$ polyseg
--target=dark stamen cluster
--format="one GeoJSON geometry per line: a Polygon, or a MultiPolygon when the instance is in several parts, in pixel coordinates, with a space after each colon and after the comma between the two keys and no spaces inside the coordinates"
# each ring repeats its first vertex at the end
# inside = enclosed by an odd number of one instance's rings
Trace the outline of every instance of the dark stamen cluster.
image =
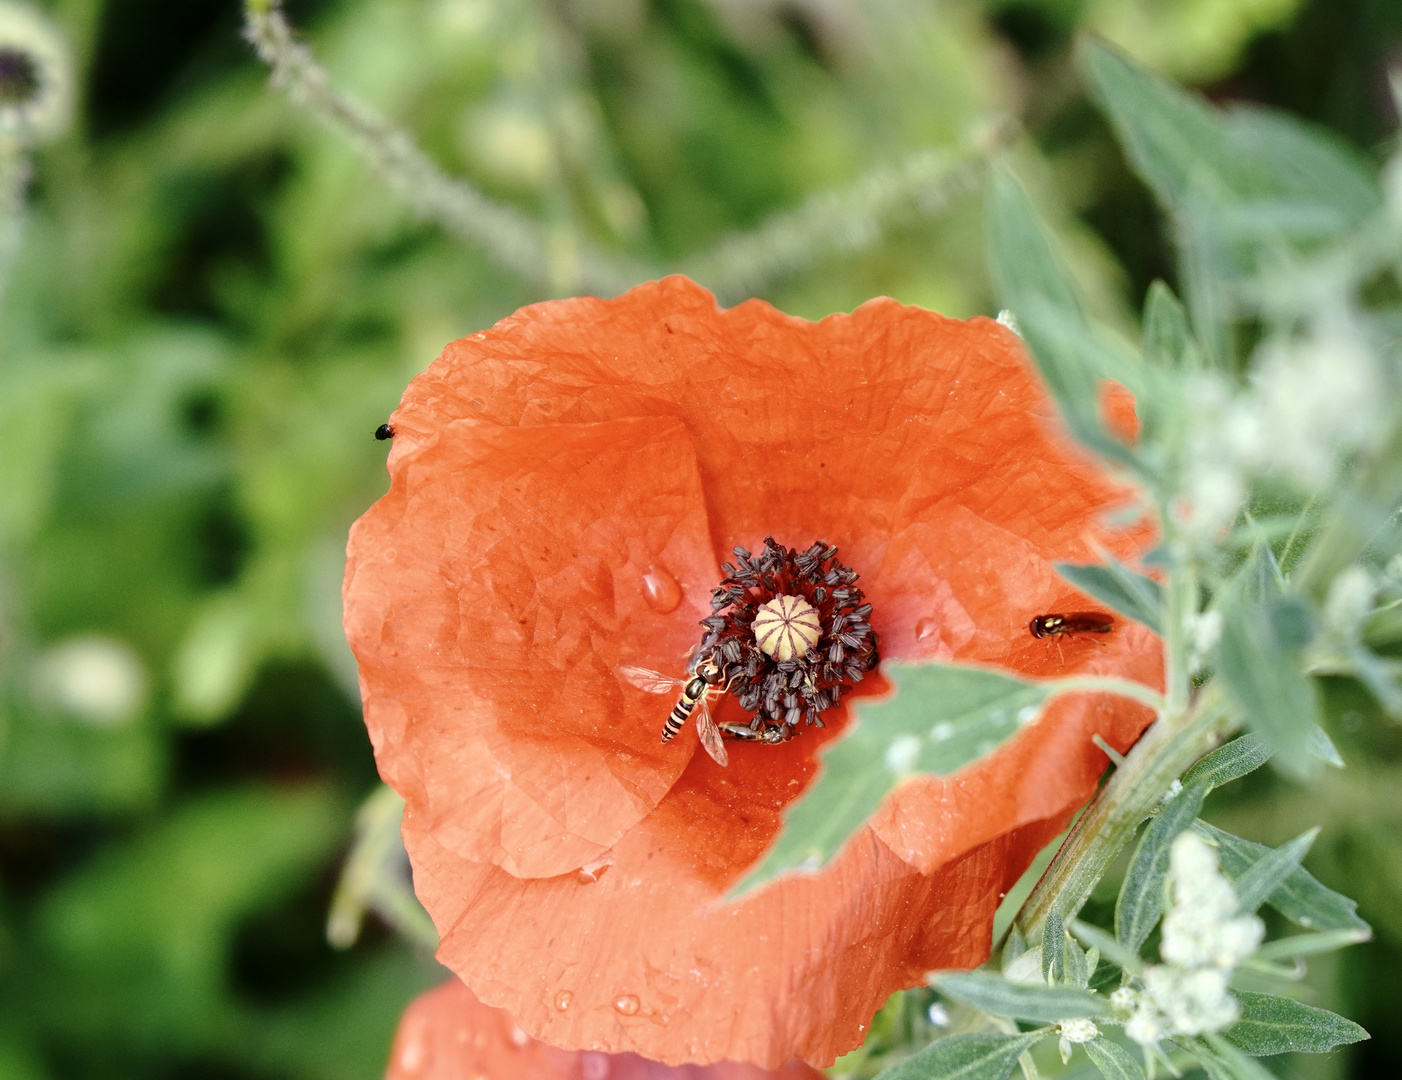
{"type": "Polygon", "coordinates": [[[707,631],[697,655],[713,658],[722,668],[725,685],[745,710],[754,714],[750,727],[757,732],[785,724],[790,735],[800,720],[822,726],[821,716],[877,662],[876,638],[869,621],[872,608],[856,584],[858,574],[836,560],[837,547],[817,541],[802,553],[780,546],[771,536],[756,556],[740,546],[734,549],[736,561],[722,566],[726,575],[711,597],[713,615],[701,621],[707,631]],[[762,604],[782,595],[804,597],[818,612],[822,630],[817,644],[805,656],[779,662],[759,649],[751,626],[762,604]]]}

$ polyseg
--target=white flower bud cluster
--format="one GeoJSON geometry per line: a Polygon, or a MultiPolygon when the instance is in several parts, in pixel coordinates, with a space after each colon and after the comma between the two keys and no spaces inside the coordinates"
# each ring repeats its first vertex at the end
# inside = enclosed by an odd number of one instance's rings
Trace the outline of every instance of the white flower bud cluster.
{"type": "Polygon", "coordinates": [[[1190,672],[1195,675],[1204,668],[1220,640],[1222,627],[1222,617],[1219,611],[1213,610],[1185,616],[1184,625],[1189,646],[1189,654],[1188,659],[1190,672]]]}
{"type": "Polygon", "coordinates": [[[1088,1018],[1077,1018],[1063,1021],[1058,1028],[1060,1054],[1063,1064],[1069,1063],[1073,1045],[1088,1043],[1099,1037],[1100,1033],[1094,1021],[1088,1018]]]}
{"type": "Polygon", "coordinates": [[[1142,993],[1125,987],[1111,995],[1111,1007],[1128,1016],[1124,1029],[1129,1039],[1148,1047],[1167,1035],[1201,1035],[1231,1026],[1239,1016],[1239,1007],[1227,990],[1232,970],[1262,943],[1265,926],[1255,915],[1237,915],[1238,900],[1229,881],[1221,874],[1213,848],[1193,832],[1185,832],[1174,840],[1170,854],[1169,879],[1171,902],[1164,919],[1160,952],[1164,963],[1145,969],[1142,993]]]}
{"type": "Polygon", "coordinates": [[[1312,488],[1324,483],[1338,463],[1339,452],[1358,445],[1372,436],[1388,399],[1385,377],[1361,330],[1331,307],[1299,337],[1270,339],[1259,348],[1251,388],[1238,393],[1220,376],[1202,373],[1188,386],[1185,403],[1194,422],[1185,460],[1183,526],[1204,541],[1213,542],[1221,528],[1231,523],[1244,500],[1253,475],[1269,471],[1281,472],[1312,488]]]}

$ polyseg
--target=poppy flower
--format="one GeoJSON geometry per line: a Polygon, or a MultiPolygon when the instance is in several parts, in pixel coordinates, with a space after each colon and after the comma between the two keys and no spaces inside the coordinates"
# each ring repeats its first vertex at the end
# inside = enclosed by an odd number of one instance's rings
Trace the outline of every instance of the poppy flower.
{"type": "Polygon", "coordinates": [[[822,1080],[822,1074],[799,1060],[791,1060],[772,1072],[747,1063],[724,1062],[708,1066],[666,1066],[631,1053],[607,1054],[594,1051],[564,1051],[533,1040],[505,1011],[483,1005],[461,981],[452,980],[417,997],[402,1017],[391,1054],[387,1080],[822,1080]]]}
{"type": "MultiPolygon", "coordinates": [[[[753,300],[723,311],[703,288],[676,276],[609,299],[543,302],[453,344],[410,386],[391,420],[390,489],[350,534],[344,622],[360,667],[365,716],[382,776],[407,800],[403,828],[417,891],[442,936],[438,955],[486,1004],[507,1009],[529,1035],[566,1050],[634,1051],[664,1063],[749,1061],[771,1069],[795,1055],[821,1068],[859,1044],[876,1008],[935,968],[975,966],[989,955],[991,917],[1002,895],[1091,793],[1107,762],[1092,736],[1125,750],[1152,718],[1145,707],[1104,695],[1063,696],[996,750],[953,775],[906,781],[825,868],[785,876],[735,901],[726,894],[763,855],[818,768],[821,748],[847,725],[851,698],[883,691],[878,673],[853,674],[815,716],[808,685],[781,688],[803,707],[759,718],[784,737],[775,743],[726,739],[727,767],[698,752],[694,716],[671,743],[659,738],[673,700],[640,692],[621,671],[638,666],[680,678],[710,625],[713,591],[742,571],[731,551],[759,552],[768,536],[794,561],[814,545],[853,572],[864,599],[847,613],[869,625],[882,659],[975,662],[1037,677],[1096,672],[1158,684],[1159,644],[1146,629],[1118,619],[1111,633],[1039,641],[1027,629],[1034,616],[1095,606],[1055,574],[1054,560],[1094,561],[1096,543],[1132,562],[1152,539],[1147,528],[1115,533],[1104,519],[1131,496],[1067,438],[1016,334],[986,318],[960,322],[883,298],[812,324],[753,300]]],[[[715,702],[715,720],[733,733],[756,720],[739,702],[755,686],[747,669],[715,702]]],[[[762,701],[772,655],[754,664],[762,701]]]]}

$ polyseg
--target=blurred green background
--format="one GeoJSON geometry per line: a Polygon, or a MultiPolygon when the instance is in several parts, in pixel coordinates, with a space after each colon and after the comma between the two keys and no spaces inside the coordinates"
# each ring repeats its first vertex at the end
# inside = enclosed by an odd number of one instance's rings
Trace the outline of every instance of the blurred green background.
{"type": "MultiPolygon", "coordinates": [[[[377,781],[338,616],[346,528],[384,490],[383,449],[370,435],[443,344],[547,295],[575,291],[568,254],[586,242],[659,267],[709,267],[722,291],[751,286],[785,310],[814,318],[883,293],[958,316],[991,312],[976,187],[901,192],[891,208],[863,216],[885,189],[862,179],[931,148],[964,155],[1002,117],[1022,122],[1010,152],[1059,232],[1099,315],[1128,328],[1153,277],[1174,278],[1165,225],[1076,80],[1075,36],[1088,29],[1215,99],[1270,103],[1327,126],[1379,162],[1396,125],[1385,73],[1402,59],[1402,5],[1395,0],[544,0],[315,0],[288,9],[340,87],[409,130],[443,170],[541,221],[560,260],[544,283],[525,281],[416,213],[343,138],[269,88],[267,71],[240,37],[241,12],[232,0],[55,0],[45,6],[68,39],[78,68],[79,106],[71,133],[36,153],[22,243],[0,311],[0,1078],[91,1077],[368,1078],[380,1075],[401,1007],[444,975],[425,954],[372,920],[352,949],[329,947],[324,924],[359,806],[377,781]],[[849,192],[843,216],[825,203],[832,240],[757,272],[714,244],[833,189],[849,192]]],[[[1214,797],[1214,821],[1269,844],[1324,823],[1309,867],[1327,883],[1356,896],[1378,939],[1313,967],[1314,998],[1369,1026],[1374,1041],[1285,1069],[1297,1076],[1402,1076],[1402,735],[1353,684],[1339,681],[1331,700],[1334,733],[1351,767],[1308,795],[1263,772],[1214,797]]]]}

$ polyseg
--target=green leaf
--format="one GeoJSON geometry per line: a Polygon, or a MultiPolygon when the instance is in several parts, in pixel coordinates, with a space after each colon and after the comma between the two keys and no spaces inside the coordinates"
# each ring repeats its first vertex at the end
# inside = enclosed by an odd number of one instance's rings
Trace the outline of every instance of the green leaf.
{"type": "Polygon", "coordinates": [[[1083,1048],[1106,1080],[1144,1080],[1144,1072],[1140,1065],[1126,1049],[1118,1044],[1101,1037],[1083,1045],[1083,1048]]]}
{"type": "Polygon", "coordinates": [[[1219,1062],[1225,1067],[1227,1075],[1237,1080],[1275,1080],[1273,1074],[1218,1034],[1208,1034],[1199,1044],[1205,1043],[1216,1055],[1219,1062]]]}
{"type": "Polygon", "coordinates": [[[1287,959],[1333,951],[1339,948],[1369,940],[1371,936],[1370,931],[1359,929],[1325,931],[1291,936],[1266,943],[1253,954],[1253,959],[1269,963],[1287,959]]]}
{"type": "Polygon", "coordinates": [[[1137,952],[1162,916],[1163,886],[1168,871],[1170,846],[1176,835],[1191,826],[1200,811],[1208,789],[1203,783],[1183,789],[1164,806],[1146,828],[1129,866],[1116,903],[1115,916],[1116,938],[1131,951],[1137,952]]]}
{"type": "Polygon", "coordinates": [[[1186,310],[1170,288],[1161,281],[1157,280],[1151,284],[1146,300],[1142,334],[1142,348],[1146,360],[1151,366],[1167,370],[1191,369],[1201,367],[1201,357],[1197,344],[1193,339],[1186,310]]]}
{"type": "Polygon", "coordinates": [[[1064,980],[1066,964],[1065,955],[1066,938],[1062,912],[1054,906],[1045,920],[1041,949],[1041,971],[1043,980],[1049,983],[1059,983],[1064,980]]]}
{"type": "Polygon", "coordinates": [[[1090,975],[1086,954],[1077,941],[1063,931],[1063,957],[1065,972],[1061,980],[1066,985],[1083,989],[1088,986],[1090,975]]]}
{"type": "Polygon", "coordinates": [[[823,752],[820,773],[803,797],[790,808],[780,835],[765,859],[738,887],[737,894],[747,892],[789,869],[819,867],[834,855],[852,833],[868,819],[895,786],[916,773],[947,775],[993,750],[1033,718],[1054,688],[1021,680],[990,669],[933,664],[905,665],[892,663],[881,667],[896,689],[893,695],[879,700],[865,699],[854,705],[855,719],[847,733],[823,752]]]}
{"type": "Polygon", "coordinates": [[[1314,752],[1314,732],[1319,729],[1320,709],[1315,687],[1301,669],[1295,638],[1294,605],[1284,606],[1271,599],[1248,599],[1235,589],[1223,599],[1223,626],[1216,665],[1229,693],[1254,731],[1275,749],[1275,765],[1288,775],[1303,779],[1317,771],[1317,758],[1314,752]]]}
{"type": "Polygon", "coordinates": [[[991,1015],[1040,1022],[1053,1022],[1066,1019],[1107,1015],[1110,1009],[1104,999],[1085,990],[1070,986],[1055,986],[1015,983],[987,970],[941,974],[930,982],[941,994],[991,1015]]]}
{"type": "Polygon", "coordinates": [[[1145,70],[1103,43],[1093,42],[1083,52],[1083,67],[1092,95],[1110,120],[1130,162],[1173,219],[1179,247],[1181,276],[1197,333],[1213,362],[1226,362],[1229,283],[1280,264],[1282,253],[1315,245],[1361,225],[1381,204],[1378,188],[1366,164],[1331,136],[1286,116],[1252,108],[1221,113],[1196,96],[1145,70]]]}
{"type": "MultiPolygon", "coordinates": [[[[1271,894],[1266,901],[1284,916],[1309,929],[1366,931],[1371,928],[1356,913],[1356,902],[1325,887],[1303,868],[1296,868],[1271,894]]],[[[1240,878],[1249,867],[1269,853],[1271,849],[1266,846],[1232,835],[1199,820],[1192,827],[1216,846],[1222,870],[1233,880],[1240,878]]]]}
{"type": "Polygon", "coordinates": [[[1320,829],[1315,827],[1286,844],[1270,852],[1258,860],[1233,883],[1238,899],[1238,913],[1253,912],[1295,871],[1319,834],[1320,829]]]}
{"type": "Polygon", "coordinates": [[[1162,587],[1156,581],[1133,571],[1107,554],[1105,564],[1078,564],[1059,562],[1054,564],[1058,573],[1073,585],[1106,604],[1118,613],[1141,623],[1162,637],[1163,608],[1162,587]]]}
{"type": "Polygon", "coordinates": [[[1203,784],[1210,790],[1220,787],[1253,771],[1269,760],[1273,752],[1270,746],[1257,735],[1249,733],[1227,743],[1201,758],[1182,778],[1183,785],[1203,784]]]}
{"type": "Polygon", "coordinates": [[[1001,302],[1013,312],[1043,376],[1073,434],[1087,446],[1111,460],[1135,467],[1137,458],[1127,446],[1106,432],[1100,417],[1100,384],[1105,377],[1119,377],[1121,382],[1134,382],[1125,372],[1126,361],[1109,350],[1089,329],[1068,276],[1019,181],[1005,171],[995,171],[990,182],[986,212],[990,267],[1001,302]]]}
{"type": "Polygon", "coordinates": [[[1335,1047],[1368,1039],[1370,1035],[1362,1027],[1334,1013],[1286,998],[1234,989],[1232,993],[1241,1006],[1241,1019],[1223,1034],[1226,1039],[1239,1049],[1254,1056],[1265,1056],[1288,1052],[1323,1053],[1335,1047]]]}
{"type": "Polygon", "coordinates": [[[1073,920],[1069,928],[1071,933],[1085,944],[1098,950],[1102,958],[1124,970],[1134,974],[1141,974],[1143,969],[1142,961],[1136,952],[1127,948],[1114,936],[1098,927],[1078,920],[1073,920]]]}
{"type": "Polygon", "coordinates": [[[1044,1032],[1035,1032],[1017,1036],[955,1035],[940,1039],[913,1056],[878,1074],[877,1080],[1007,1080],[1022,1053],[1044,1037],[1044,1032]]]}

